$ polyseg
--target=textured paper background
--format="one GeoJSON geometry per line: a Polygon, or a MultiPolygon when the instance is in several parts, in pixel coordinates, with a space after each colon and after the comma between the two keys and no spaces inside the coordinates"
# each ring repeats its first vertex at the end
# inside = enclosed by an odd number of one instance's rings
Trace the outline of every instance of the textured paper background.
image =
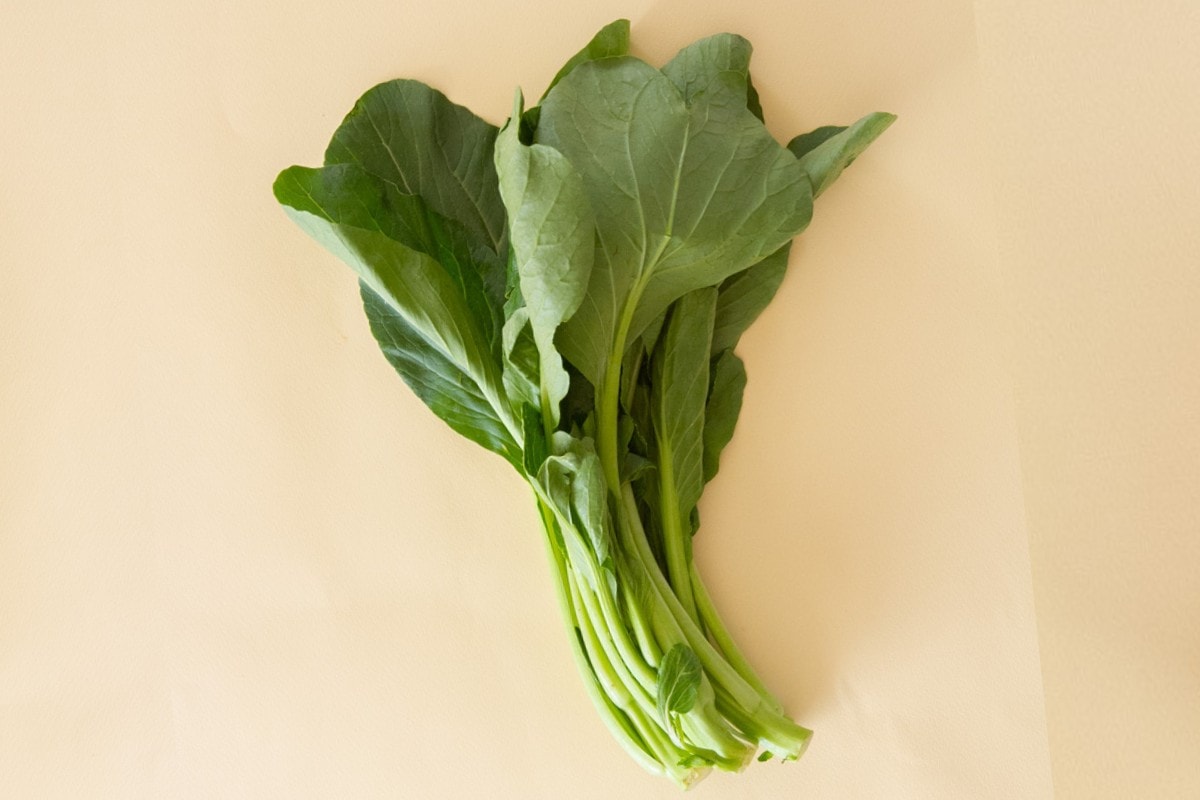
{"type": "Polygon", "coordinates": [[[383,3],[35,3],[9,0],[0,32],[0,270],[0,786],[17,798],[677,797],[675,789],[641,774],[606,736],[573,674],[530,499],[500,461],[444,429],[390,372],[369,338],[349,273],[287,223],[268,193],[275,171],[291,162],[315,163],[336,123],[366,86],[394,76],[421,77],[498,123],[518,82],[534,95],[564,57],[613,16],[631,16],[638,53],[658,63],[697,36],[730,29],[749,36],[770,125],[779,137],[882,108],[902,119],[821,201],[779,298],[742,345],[751,378],[741,428],[705,501],[697,556],[724,614],[787,707],[818,734],[803,763],[716,776],[696,791],[713,797],[1000,798],[1188,797],[1200,792],[1200,773],[1188,758],[1200,737],[1197,564],[1197,203],[1195,11],[1182,3],[1133,16],[1115,4],[962,2],[634,3],[602,9],[559,4],[383,3]]]}

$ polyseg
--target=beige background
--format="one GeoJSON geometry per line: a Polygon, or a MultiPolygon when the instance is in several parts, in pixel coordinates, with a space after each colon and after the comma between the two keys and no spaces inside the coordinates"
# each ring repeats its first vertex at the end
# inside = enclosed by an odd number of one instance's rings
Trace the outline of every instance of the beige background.
{"type": "Polygon", "coordinates": [[[638,54],[659,62],[696,37],[724,29],[750,37],[769,124],[780,138],[880,108],[902,119],[821,201],[779,297],[742,345],[751,377],[741,428],[705,501],[697,556],[721,607],[771,686],[817,737],[802,763],[715,776],[695,791],[713,798],[1188,798],[1200,795],[1200,587],[1200,324],[1198,8],[1194,4],[935,0],[743,3],[637,2],[602,9],[529,0],[480,8],[469,2],[233,3],[6,1],[0,21],[0,785],[11,798],[673,798],[678,791],[641,773],[609,739],[583,694],[563,640],[531,500],[502,462],[445,430],[392,374],[368,336],[351,276],[288,223],[268,193],[273,174],[288,163],[316,163],[334,126],[364,88],[391,76],[421,77],[498,123],[517,83],[534,95],[567,55],[611,17],[631,16],[638,54]]]}

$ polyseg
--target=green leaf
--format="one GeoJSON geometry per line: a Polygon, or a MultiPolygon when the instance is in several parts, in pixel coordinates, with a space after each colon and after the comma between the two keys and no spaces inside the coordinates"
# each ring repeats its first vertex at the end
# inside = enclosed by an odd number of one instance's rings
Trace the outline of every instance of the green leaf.
{"type": "Polygon", "coordinates": [[[802,169],[746,107],[707,101],[708,93],[696,94],[690,107],[672,80],[638,59],[624,57],[580,64],[550,92],[543,104],[536,140],[560,150],[579,170],[596,219],[599,246],[587,293],[588,300],[560,331],[558,347],[593,383],[601,382],[611,352],[630,343],[675,300],[693,289],[714,285],[776,251],[806,225],[811,216],[810,186],[802,169]]]}
{"type": "Polygon", "coordinates": [[[791,244],[788,243],[757,264],[726,279],[720,286],[712,340],[712,351],[713,355],[735,346],[742,335],[773,299],[786,273],[791,244]]]}
{"type": "Polygon", "coordinates": [[[591,439],[574,437],[562,432],[555,432],[551,444],[552,455],[545,459],[538,474],[538,480],[549,497],[557,514],[569,523],[563,531],[565,545],[572,556],[572,563],[592,589],[600,588],[601,575],[592,570],[592,563],[605,572],[605,586],[615,592],[612,574],[613,536],[607,503],[608,489],[603,477],[602,468],[591,439]]]}
{"type": "Polygon", "coordinates": [[[526,308],[522,307],[515,310],[504,326],[502,351],[503,357],[503,383],[508,397],[516,404],[526,404],[540,409],[540,399],[539,354],[528,323],[528,314],[526,308]]]}
{"type": "Polygon", "coordinates": [[[473,243],[473,236],[460,224],[433,211],[420,196],[401,193],[395,186],[367,173],[355,164],[340,164],[319,168],[292,166],[281,173],[276,184],[276,193],[283,192],[289,204],[324,208],[327,215],[345,225],[379,231],[392,239],[437,261],[451,278],[479,327],[491,339],[496,338],[501,319],[500,293],[485,284],[484,278],[493,279],[504,271],[500,259],[490,248],[473,243]]]}
{"type": "Polygon", "coordinates": [[[746,381],[746,373],[743,361],[730,349],[721,353],[713,363],[711,385],[705,412],[703,438],[703,481],[709,482],[718,472],[720,454],[732,438],[741,409],[746,381]]]}
{"type": "Polygon", "coordinates": [[[292,219],[306,232],[355,270],[363,284],[404,326],[375,309],[373,331],[394,366],[411,370],[401,374],[410,385],[429,383],[431,370],[441,379],[421,397],[432,409],[461,433],[512,460],[512,448],[520,438],[520,429],[501,391],[500,371],[488,338],[450,273],[430,256],[406,246],[386,235],[375,223],[383,216],[376,194],[355,194],[358,204],[332,188],[322,171],[293,168],[282,173],[275,183],[275,195],[292,219]],[[500,437],[494,424],[475,430],[470,422],[485,413],[479,399],[492,410],[486,416],[509,433],[500,437]],[[447,384],[457,380],[462,384],[462,398],[445,390],[447,384]],[[463,401],[462,414],[451,408],[456,400],[463,401]],[[428,369],[419,368],[428,361],[428,369]]]}
{"type": "Polygon", "coordinates": [[[364,308],[372,333],[387,360],[419,398],[440,418],[461,435],[502,456],[520,471],[523,466],[523,452],[488,399],[470,377],[435,348],[387,302],[364,283],[360,283],[364,308]]]}
{"type": "Polygon", "coordinates": [[[788,149],[799,159],[818,146],[834,136],[846,130],[848,126],[823,126],[804,134],[798,135],[789,142],[788,149]]]}
{"type": "Polygon", "coordinates": [[[702,672],[701,664],[695,653],[687,645],[680,643],[674,645],[665,655],[658,668],[658,679],[656,703],[660,715],[665,723],[669,724],[669,714],[687,714],[695,705],[700,691],[702,672]]]}
{"type": "Polygon", "coordinates": [[[505,239],[505,212],[500,198],[492,155],[497,128],[423,83],[412,80],[395,80],[377,85],[362,96],[334,134],[325,156],[326,165],[352,163],[397,187],[403,193],[421,196],[434,211],[461,224],[479,241],[502,253],[505,239]]]}
{"type": "Polygon", "coordinates": [[[699,40],[685,47],[662,68],[662,72],[677,86],[687,104],[691,105],[702,99],[708,107],[728,106],[734,109],[749,109],[749,65],[752,52],[752,45],[740,35],[722,33],[699,40]]]}
{"type": "Polygon", "coordinates": [[[628,55],[630,43],[630,22],[626,19],[618,19],[602,28],[582,49],[569,59],[554,77],[543,95],[543,99],[550,90],[577,66],[588,61],[628,55]]]}
{"type": "Polygon", "coordinates": [[[681,530],[691,527],[686,523],[700,498],[704,483],[704,451],[705,407],[709,394],[710,340],[718,292],[711,287],[689,293],[674,304],[659,349],[654,356],[654,378],[652,388],[652,410],[665,527],[669,530],[674,526],[681,530]]]}
{"type": "Polygon", "coordinates": [[[519,142],[516,121],[520,119],[521,105],[519,92],[511,120],[496,140],[495,161],[502,199],[508,212],[510,244],[529,321],[540,356],[541,408],[553,426],[558,424],[560,404],[569,387],[569,378],[553,340],[557,330],[576,310],[583,300],[592,266],[595,234],[593,221],[580,176],[561,153],[542,144],[524,145],[519,142]]]}
{"type": "Polygon", "coordinates": [[[865,116],[849,127],[843,128],[828,126],[794,138],[788,146],[799,161],[811,181],[813,196],[818,196],[832,184],[846,167],[850,165],[874,140],[896,120],[896,116],[890,113],[876,112],[865,116]]]}

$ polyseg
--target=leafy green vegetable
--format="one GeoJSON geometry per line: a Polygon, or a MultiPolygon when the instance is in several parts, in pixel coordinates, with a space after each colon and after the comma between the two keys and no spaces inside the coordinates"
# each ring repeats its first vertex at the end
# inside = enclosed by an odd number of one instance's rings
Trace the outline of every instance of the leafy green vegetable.
{"type": "Polygon", "coordinates": [[[768,133],[750,74],[751,45],[741,37],[723,33],[690,44],[660,70],[629,55],[629,23],[621,19],[604,28],[556,74],[539,105],[526,109],[518,91],[511,119],[499,129],[420,82],[396,79],[370,89],[334,133],[322,168],[286,168],[275,182],[275,196],[298,225],[356,271],[368,322],[387,360],[422,400],[454,430],[504,457],[535,492],[570,644],[587,692],[614,737],[640,765],[688,787],[713,767],[739,771],[756,758],[796,759],[812,734],[785,716],[719,618],[692,560],[691,539],[699,525],[698,505],[704,485],[717,474],[721,452],[733,436],[746,382],[745,366],[733,348],[775,294],[786,272],[791,241],[812,219],[812,202],[895,118],[887,114],[870,114],[849,127],[821,127],[783,147],[768,133]]]}

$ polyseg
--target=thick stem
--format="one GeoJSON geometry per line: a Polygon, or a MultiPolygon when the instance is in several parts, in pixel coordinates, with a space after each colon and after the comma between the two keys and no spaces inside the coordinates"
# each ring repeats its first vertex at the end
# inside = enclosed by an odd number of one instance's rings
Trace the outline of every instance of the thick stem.
{"type": "Polygon", "coordinates": [[[569,581],[567,567],[555,543],[554,514],[539,498],[539,511],[545,528],[547,548],[552,564],[555,591],[563,620],[566,624],[572,655],[587,692],[606,727],[624,750],[647,771],[653,774],[662,775],[666,773],[665,767],[651,752],[650,748],[634,728],[631,721],[609,698],[602,689],[594,669],[588,659],[581,641],[575,609],[569,598],[569,581]]]}
{"type": "Polygon", "coordinates": [[[632,557],[638,560],[657,595],[683,640],[691,647],[714,682],[722,686],[748,711],[752,712],[763,702],[758,692],[744,680],[712,645],[699,627],[688,615],[672,591],[650,550],[637,510],[631,486],[625,485],[622,489],[621,501],[618,505],[618,529],[632,557]]]}
{"type": "Polygon", "coordinates": [[[693,562],[691,566],[691,583],[701,618],[706,629],[725,658],[746,681],[757,690],[762,699],[776,712],[782,712],[782,704],[772,695],[758,676],[732,638],[720,617],[693,562]]]}

